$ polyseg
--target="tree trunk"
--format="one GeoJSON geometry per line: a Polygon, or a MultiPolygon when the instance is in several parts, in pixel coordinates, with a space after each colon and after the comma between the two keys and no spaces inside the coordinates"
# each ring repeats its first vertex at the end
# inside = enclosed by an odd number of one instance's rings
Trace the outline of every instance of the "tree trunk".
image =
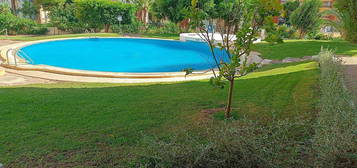
{"type": "Polygon", "coordinates": [[[17,16],[17,5],[16,0],[11,0],[11,6],[13,14],[17,16]]]}
{"type": "Polygon", "coordinates": [[[301,30],[300,31],[300,36],[299,34],[300,37],[298,38],[303,39],[305,33],[301,30]]]}
{"type": "Polygon", "coordinates": [[[105,32],[108,33],[110,28],[110,26],[111,25],[107,24],[105,26],[105,32]]]}
{"type": "Polygon", "coordinates": [[[145,9],[145,19],[144,17],[145,21],[144,19],[144,24],[148,24],[149,20],[149,10],[147,9],[145,9]]]}
{"type": "Polygon", "coordinates": [[[234,79],[233,79],[229,81],[230,83],[228,95],[227,105],[226,107],[225,116],[226,118],[230,118],[231,116],[231,111],[232,99],[233,95],[234,83],[234,79]]]}

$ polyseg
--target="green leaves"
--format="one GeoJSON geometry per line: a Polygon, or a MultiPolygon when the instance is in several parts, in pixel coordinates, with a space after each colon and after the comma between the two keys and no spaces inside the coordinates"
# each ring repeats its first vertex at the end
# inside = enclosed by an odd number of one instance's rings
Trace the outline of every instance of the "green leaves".
{"type": "Polygon", "coordinates": [[[201,39],[206,42],[209,46],[215,65],[219,72],[218,76],[213,68],[214,76],[210,80],[210,84],[218,88],[224,88],[225,83],[223,81],[224,79],[228,80],[230,84],[227,102],[226,112],[225,116],[229,117],[231,112],[231,108],[234,84],[235,79],[245,75],[257,67],[256,64],[247,65],[247,58],[241,62],[241,57],[250,55],[251,47],[256,38],[258,31],[264,22],[264,18],[269,15],[275,14],[276,11],[280,5],[279,0],[208,0],[200,1],[196,0],[192,0],[191,14],[190,16],[193,26],[199,31],[201,39]],[[211,32],[208,27],[215,22],[216,24],[216,32],[211,32]],[[223,57],[219,57],[215,50],[216,48],[220,49],[224,56],[223,57]],[[214,33],[220,34],[221,40],[216,40],[214,33]],[[234,41],[234,35],[236,38],[234,41]]]}
{"type": "Polygon", "coordinates": [[[125,4],[120,2],[107,0],[75,0],[74,2],[76,6],[77,15],[76,15],[79,20],[84,23],[86,23],[92,28],[98,29],[103,27],[105,25],[111,25],[119,23],[120,22],[116,19],[120,14],[123,18],[123,22],[122,20],[121,24],[126,24],[131,23],[134,17],[135,8],[134,5],[130,4],[125,4]]]}
{"type": "Polygon", "coordinates": [[[321,2],[317,0],[306,0],[291,14],[290,19],[291,24],[295,27],[300,31],[300,38],[302,38],[309,32],[316,30],[319,26],[321,22],[321,18],[319,12],[319,10],[321,6],[321,2]]]}
{"type": "Polygon", "coordinates": [[[335,5],[338,10],[337,9],[338,15],[337,13],[337,18],[334,22],[337,29],[341,30],[341,32],[345,38],[345,39],[355,43],[357,43],[357,1],[353,0],[337,0],[336,2],[335,0],[335,5]]]}
{"type": "Polygon", "coordinates": [[[157,18],[162,19],[168,18],[171,21],[175,23],[177,23],[185,19],[187,14],[186,13],[187,10],[186,9],[190,7],[191,3],[191,0],[157,0],[153,3],[152,7],[154,14],[157,18]]]}
{"type": "Polygon", "coordinates": [[[14,34],[21,33],[25,34],[27,33],[31,33],[33,30],[37,25],[34,21],[30,19],[22,18],[16,16],[10,13],[0,13],[0,30],[8,29],[9,34],[14,34]]]}
{"type": "Polygon", "coordinates": [[[226,84],[223,80],[222,76],[219,76],[215,77],[211,77],[209,82],[213,87],[217,88],[222,89],[224,88],[226,84]]]}
{"type": "Polygon", "coordinates": [[[185,72],[185,77],[188,76],[188,75],[193,73],[193,69],[191,68],[190,68],[183,69],[183,72],[185,72]]]}
{"type": "Polygon", "coordinates": [[[36,8],[32,2],[27,1],[26,0],[23,4],[21,9],[20,10],[24,17],[25,16],[26,18],[33,19],[34,21],[34,18],[35,20],[38,13],[37,9],[36,8]]]}

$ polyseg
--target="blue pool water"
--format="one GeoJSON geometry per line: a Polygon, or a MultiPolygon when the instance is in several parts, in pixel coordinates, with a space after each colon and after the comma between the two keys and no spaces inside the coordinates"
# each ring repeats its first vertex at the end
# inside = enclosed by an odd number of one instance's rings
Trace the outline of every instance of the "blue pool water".
{"type": "MultiPolygon", "coordinates": [[[[98,38],[96,39],[79,39],[55,41],[35,44],[22,48],[23,51],[28,54],[35,64],[42,64],[66,68],[75,69],[95,71],[118,72],[179,72],[186,68],[192,68],[195,70],[204,70],[212,68],[215,64],[207,45],[205,43],[193,42],[186,42],[162,40],[142,39],[110,38],[98,38]]],[[[221,59],[226,60],[223,52],[217,49],[216,53],[221,59]]]]}

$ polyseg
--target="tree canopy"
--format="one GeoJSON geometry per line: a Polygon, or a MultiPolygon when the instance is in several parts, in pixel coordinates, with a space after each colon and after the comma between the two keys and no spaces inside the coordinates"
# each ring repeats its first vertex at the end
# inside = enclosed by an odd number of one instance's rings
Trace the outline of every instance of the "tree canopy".
{"type": "Polygon", "coordinates": [[[118,16],[122,16],[121,24],[128,24],[132,22],[134,15],[135,9],[133,5],[109,0],[75,0],[74,2],[76,6],[76,14],[78,18],[81,22],[86,23],[92,28],[99,29],[105,26],[106,31],[110,30],[109,29],[110,25],[117,24],[119,23],[118,16]]]}
{"type": "Polygon", "coordinates": [[[321,22],[321,17],[319,11],[321,6],[321,2],[318,0],[306,0],[302,3],[301,3],[299,7],[291,14],[290,19],[291,24],[295,27],[300,31],[300,38],[302,38],[309,32],[313,31],[317,29],[321,22]]]}
{"type": "Polygon", "coordinates": [[[335,6],[340,14],[338,15],[342,17],[340,17],[338,18],[340,22],[343,22],[343,27],[346,39],[352,42],[357,43],[357,1],[355,0],[336,0],[335,5],[335,6]]]}
{"type": "Polygon", "coordinates": [[[166,18],[172,21],[173,22],[177,23],[185,19],[186,14],[185,13],[185,9],[187,9],[191,4],[191,0],[157,0],[153,3],[153,7],[152,5],[154,16],[155,16],[159,19],[164,19],[166,18]]]}

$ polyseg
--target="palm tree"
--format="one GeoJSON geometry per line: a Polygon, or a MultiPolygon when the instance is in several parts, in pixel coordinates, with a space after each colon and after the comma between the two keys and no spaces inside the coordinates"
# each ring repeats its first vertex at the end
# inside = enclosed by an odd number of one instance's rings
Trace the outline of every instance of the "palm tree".
{"type": "Polygon", "coordinates": [[[331,25],[341,32],[341,34],[344,38],[345,39],[354,43],[357,43],[357,1],[355,0],[337,0],[335,4],[336,9],[335,10],[327,11],[331,14],[334,15],[337,19],[328,23],[331,25]]]}
{"type": "Polygon", "coordinates": [[[139,9],[138,14],[140,18],[138,19],[141,21],[145,24],[147,24],[149,21],[149,11],[151,7],[152,3],[153,5],[154,0],[131,0],[131,2],[137,5],[139,9]]]}
{"type": "Polygon", "coordinates": [[[325,11],[321,14],[325,17],[335,16],[335,19],[324,19],[323,24],[329,26],[331,26],[337,30],[341,33],[341,36],[345,38],[349,30],[352,23],[351,17],[348,12],[340,12],[335,9],[333,9],[325,11]]]}
{"type": "Polygon", "coordinates": [[[12,0],[10,1],[11,5],[11,8],[14,14],[16,14],[17,6],[17,0],[12,0]]]}

